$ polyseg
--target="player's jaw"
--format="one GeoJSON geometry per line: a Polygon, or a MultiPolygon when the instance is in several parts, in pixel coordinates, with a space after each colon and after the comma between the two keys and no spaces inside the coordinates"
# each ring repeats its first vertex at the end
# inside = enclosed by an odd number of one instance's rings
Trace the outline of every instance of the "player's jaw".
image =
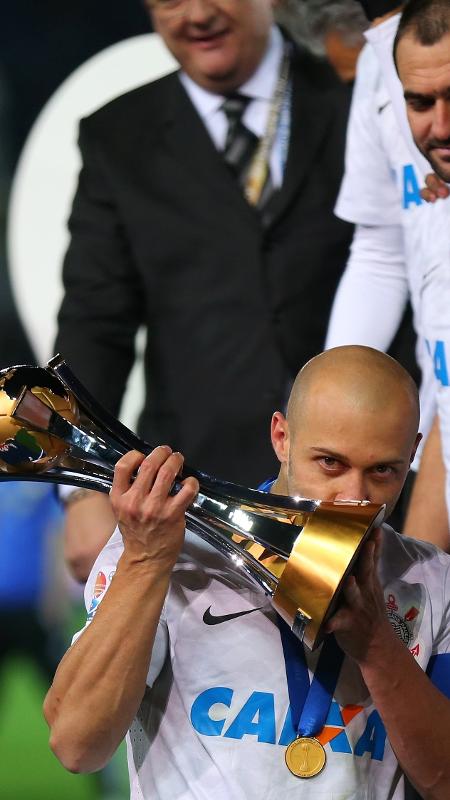
{"type": "Polygon", "coordinates": [[[444,140],[433,139],[426,142],[423,148],[423,152],[437,174],[446,182],[450,182],[450,136],[444,140]]]}

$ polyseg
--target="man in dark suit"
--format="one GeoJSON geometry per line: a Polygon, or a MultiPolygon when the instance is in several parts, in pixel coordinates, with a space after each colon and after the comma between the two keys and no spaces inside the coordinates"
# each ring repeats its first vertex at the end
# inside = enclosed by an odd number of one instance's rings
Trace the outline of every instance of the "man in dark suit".
{"type": "Polygon", "coordinates": [[[116,414],[134,357],[134,338],[138,325],[146,325],[148,337],[145,359],[147,394],[139,431],[150,443],[162,440],[183,451],[191,464],[224,478],[253,485],[275,469],[267,434],[272,407],[283,407],[290,383],[301,365],[322,348],[331,301],[347,255],[351,228],[331,213],[341,177],[348,95],[328,66],[294,47],[274,24],[272,0],[149,0],[152,22],[180,64],[181,71],[118,98],[82,123],[79,137],[84,162],[70,224],[72,239],[63,270],[66,292],[60,313],[57,348],[98,400],[116,414]],[[245,196],[263,158],[255,136],[266,144],[268,179],[261,184],[261,199],[249,203],[245,196]],[[228,151],[251,130],[255,144],[245,167],[229,162],[228,151]],[[242,117],[225,105],[238,94],[242,117]]]}

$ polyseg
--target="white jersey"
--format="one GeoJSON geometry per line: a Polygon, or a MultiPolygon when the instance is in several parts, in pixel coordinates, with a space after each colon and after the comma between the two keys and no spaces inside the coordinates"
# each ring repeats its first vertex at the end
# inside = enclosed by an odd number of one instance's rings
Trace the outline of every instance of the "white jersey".
{"type": "Polygon", "coordinates": [[[350,260],[339,287],[332,313],[326,347],[356,342],[387,350],[400,321],[409,291],[413,312],[415,329],[418,335],[417,359],[422,371],[421,402],[421,432],[427,436],[435,414],[435,386],[430,362],[426,355],[421,318],[421,299],[424,276],[427,272],[427,256],[423,248],[423,215],[427,205],[420,196],[420,190],[429,167],[413,143],[407,122],[400,84],[393,65],[392,46],[399,20],[397,16],[367,32],[366,36],[370,43],[366,45],[360,57],[347,137],[346,170],[336,208],[336,215],[358,225],[350,260]]]}
{"type": "Polygon", "coordinates": [[[422,229],[423,247],[427,254],[427,270],[424,275],[422,290],[422,325],[429,359],[434,369],[442,449],[446,475],[446,496],[447,508],[450,515],[450,198],[444,201],[440,200],[433,205],[428,206],[424,216],[422,229]]]}
{"type": "MultiPolygon", "coordinates": [[[[431,397],[437,397],[442,447],[446,471],[446,494],[447,508],[450,516],[450,393],[447,367],[450,350],[450,198],[431,204],[415,204],[414,199],[416,188],[414,182],[409,188],[406,179],[403,186],[403,199],[404,217],[407,222],[405,241],[406,262],[414,266],[416,284],[414,305],[420,307],[420,320],[419,327],[425,359],[419,360],[429,388],[421,393],[421,399],[431,403],[431,397]],[[410,213],[404,211],[410,191],[413,208],[410,213]]],[[[431,167],[414,144],[408,122],[402,87],[397,75],[392,57],[392,42],[398,26],[397,18],[392,18],[384,24],[367,31],[367,37],[375,51],[383,73],[383,78],[392,98],[393,110],[404,140],[411,154],[418,173],[424,175],[431,171],[431,167]]]]}
{"type": "Polygon", "coordinates": [[[373,48],[377,56],[377,60],[382,72],[383,80],[388,92],[398,124],[402,139],[406,144],[410,152],[413,162],[417,167],[419,173],[426,175],[430,170],[428,162],[420,152],[416,146],[413,139],[407,116],[402,84],[399,79],[393,58],[393,46],[401,15],[397,14],[389,18],[382,24],[368,29],[365,34],[367,40],[373,48]]]}
{"type": "MultiPolygon", "coordinates": [[[[183,551],[174,569],[157,634],[143,701],[127,736],[128,758],[132,800],[301,800],[400,800],[403,796],[403,778],[383,724],[354,662],[345,658],[324,728],[317,736],[326,749],[327,765],[321,774],[308,781],[295,778],[285,766],[285,749],[296,735],[292,725],[283,652],[275,613],[268,599],[240,571],[231,571],[230,562],[188,531],[183,551]]],[[[450,641],[450,558],[431,545],[401,537],[384,525],[380,576],[384,589],[387,612],[396,631],[424,671],[429,665],[448,676],[450,641]]],[[[123,548],[118,530],[98,557],[84,592],[90,621],[112,578],[123,548]]],[[[319,655],[306,653],[311,678],[319,655]]]]}

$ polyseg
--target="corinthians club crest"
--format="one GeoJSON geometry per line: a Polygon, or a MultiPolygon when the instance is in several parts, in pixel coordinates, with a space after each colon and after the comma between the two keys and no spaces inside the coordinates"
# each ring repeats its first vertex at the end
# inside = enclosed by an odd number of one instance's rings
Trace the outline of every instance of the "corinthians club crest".
{"type": "Polygon", "coordinates": [[[389,620],[396,634],[407,647],[411,648],[414,644],[417,638],[422,620],[425,601],[425,594],[424,587],[420,584],[411,584],[401,581],[396,581],[388,586],[385,592],[385,598],[386,612],[389,620]]]}

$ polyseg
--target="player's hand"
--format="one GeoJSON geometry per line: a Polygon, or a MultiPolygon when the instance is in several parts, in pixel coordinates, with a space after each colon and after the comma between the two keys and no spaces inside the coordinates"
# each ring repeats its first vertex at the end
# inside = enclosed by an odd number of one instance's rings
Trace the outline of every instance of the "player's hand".
{"type": "Polygon", "coordinates": [[[171,570],[184,541],[185,513],[195,498],[199,490],[198,482],[191,476],[180,483],[182,487],[176,495],[169,494],[174,482],[180,475],[184,460],[180,453],[173,453],[169,447],[161,446],[152,451],[147,457],[136,451],[129,452],[118,461],[116,465],[110,499],[123,537],[125,552],[134,561],[147,562],[163,570],[171,570]]]}
{"type": "Polygon", "coordinates": [[[401,10],[403,4],[396,0],[355,0],[362,6],[369,21],[373,21],[374,19],[382,17],[387,14],[391,15],[394,11],[396,12],[401,10]]]}
{"type": "Polygon", "coordinates": [[[423,188],[420,193],[423,200],[430,203],[434,203],[439,199],[446,199],[450,194],[450,190],[446,183],[437,175],[434,173],[429,173],[425,179],[426,187],[423,188]]]}
{"type": "Polygon", "coordinates": [[[326,625],[326,632],[335,634],[338,643],[345,653],[361,663],[370,657],[370,652],[375,648],[387,637],[396,637],[386,614],[384,597],[377,573],[381,544],[381,532],[378,528],[366,542],[363,547],[353,574],[347,580],[342,592],[343,605],[331,618],[326,625]]]}

